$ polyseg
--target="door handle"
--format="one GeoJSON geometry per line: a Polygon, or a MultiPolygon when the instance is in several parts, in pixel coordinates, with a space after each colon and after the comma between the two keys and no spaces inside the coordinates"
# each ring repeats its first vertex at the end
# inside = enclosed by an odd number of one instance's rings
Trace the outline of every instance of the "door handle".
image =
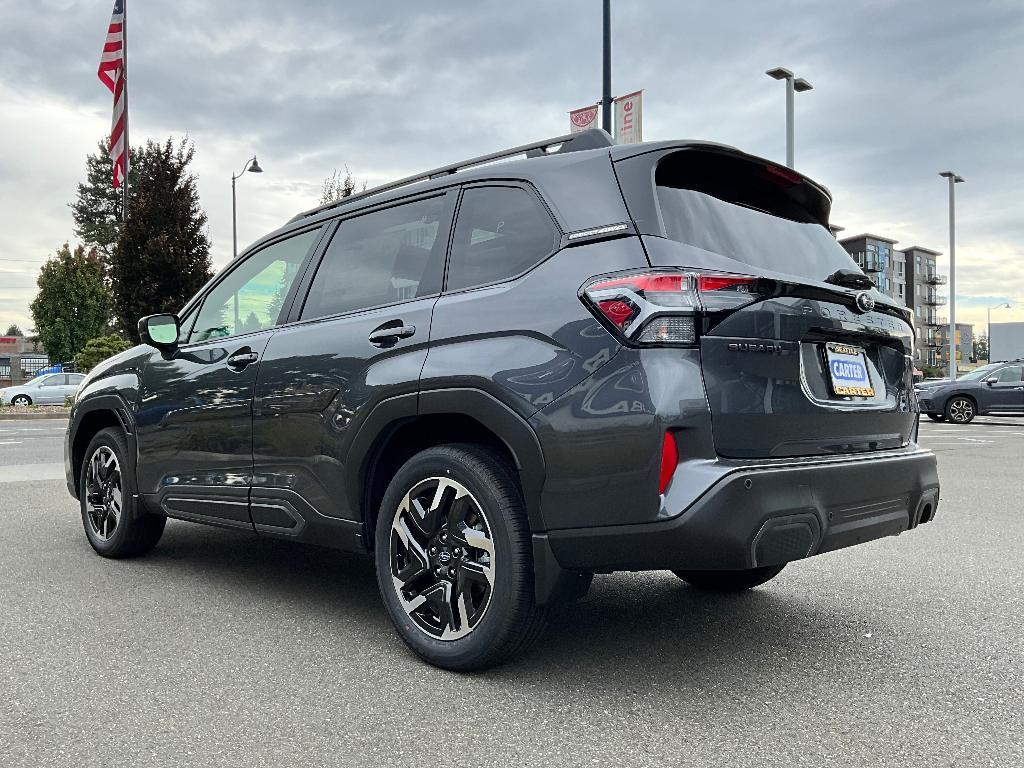
{"type": "Polygon", "coordinates": [[[240,350],[229,357],[227,361],[228,366],[233,368],[242,369],[258,360],[258,354],[250,350],[240,350]]]}
{"type": "Polygon", "coordinates": [[[402,324],[398,320],[399,324],[386,324],[377,328],[369,334],[368,339],[370,343],[379,346],[386,346],[396,342],[400,339],[408,338],[414,335],[416,331],[416,327],[411,325],[407,326],[402,324]]]}

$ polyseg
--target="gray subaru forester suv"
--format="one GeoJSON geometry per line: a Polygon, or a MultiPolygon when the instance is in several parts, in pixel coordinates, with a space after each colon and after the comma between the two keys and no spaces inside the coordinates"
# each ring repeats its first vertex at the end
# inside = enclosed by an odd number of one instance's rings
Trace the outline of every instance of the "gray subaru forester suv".
{"type": "Polygon", "coordinates": [[[934,518],[939,496],[935,457],[916,443],[919,414],[912,382],[913,331],[909,311],[876,291],[829,232],[830,195],[801,174],[726,146],[685,140],[618,146],[597,129],[527,145],[430,171],[300,214],[235,259],[178,313],[148,316],[138,323],[142,343],[91,371],[74,405],[65,443],[68,488],[79,500],[88,542],[104,557],[140,556],[157,545],[168,517],[371,554],[385,608],[404,642],[429,663],[455,670],[479,669],[502,662],[535,640],[554,605],[585,595],[595,572],[668,569],[695,588],[732,592],[772,580],[791,561],[907,531],[934,518]]]}

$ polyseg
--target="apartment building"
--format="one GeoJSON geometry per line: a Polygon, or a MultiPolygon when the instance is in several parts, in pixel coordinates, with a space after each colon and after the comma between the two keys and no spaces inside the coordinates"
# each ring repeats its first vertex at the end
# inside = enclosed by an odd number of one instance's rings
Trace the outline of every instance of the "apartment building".
{"type": "MultiPolygon", "coordinates": [[[[947,296],[940,288],[946,284],[946,277],[937,272],[936,259],[942,253],[919,246],[912,246],[900,250],[895,247],[898,241],[887,237],[866,233],[837,240],[868,275],[879,291],[895,299],[913,311],[916,336],[915,360],[918,365],[926,365],[942,368],[948,366],[948,347],[944,341],[948,336],[948,319],[939,312],[947,303],[947,296]]],[[[958,337],[973,342],[972,325],[958,324],[958,337]]],[[[969,350],[961,357],[959,345],[957,358],[960,365],[969,361],[971,354],[969,350]]]]}

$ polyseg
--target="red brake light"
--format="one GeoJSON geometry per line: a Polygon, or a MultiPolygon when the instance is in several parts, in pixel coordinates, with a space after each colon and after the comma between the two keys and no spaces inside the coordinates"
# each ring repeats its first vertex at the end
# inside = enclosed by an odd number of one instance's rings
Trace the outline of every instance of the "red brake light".
{"type": "Polygon", "coordinates": [[[698,284],[700,292],[706,292],[720,290],[730,288],[738,288],[741,290],[740,286],[748,286],[752,289],[757,280],[755,277],[729,275],[707,274],[700,274],[698,277],[698,284]]]}
{"type": "Polygon", "coordinates": [[[768,173],[786,180],[793,184],[799,183],[803,180],[801,176],[793,171],[771,164],[766,164],[765,167],[768,173]]]}
{"type": "Polygon", "coordinates": [[[670,482],[678,463],[678,451],[675,440],[671,432],[666,431],[663,438],[661,462],[659,481],[659,493],[664,494],[670,482]]]}

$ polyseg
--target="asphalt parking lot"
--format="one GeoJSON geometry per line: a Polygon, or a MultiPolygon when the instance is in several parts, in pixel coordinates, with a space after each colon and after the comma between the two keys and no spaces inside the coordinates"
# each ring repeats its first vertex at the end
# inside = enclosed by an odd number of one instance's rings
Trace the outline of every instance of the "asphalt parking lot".
{"type": "Polygon", "coordinates": [[[146,559],[115,562],[95,557],[83,536],[76,503],[66,494],[61,471],[61,421],[0,422],[0,766],[321,766],[689,765],[700,766],[1018,766],[1024,763],[1024,524],[1020,509],[1024,419],[983,418],[966,428],[923,422],[921,442],[938,453],[943,489],[938,519],[908,534],[793,564],[771,584],[739,597],[710,597],[689,589],[669,573],[599,575],[587,599],[558,611],[545,637],[529,656],[483,675],[458,675],[426,667],[408,654],[383,615],[370,560],[171,521],[159,547],[146,559]]]}

